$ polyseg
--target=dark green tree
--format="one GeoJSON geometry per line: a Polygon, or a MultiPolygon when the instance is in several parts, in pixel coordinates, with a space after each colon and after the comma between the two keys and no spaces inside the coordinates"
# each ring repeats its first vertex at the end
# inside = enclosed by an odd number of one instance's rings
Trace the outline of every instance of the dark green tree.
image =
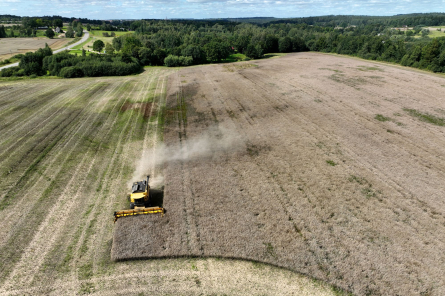
{"type": "Polygon", "coordinates": [[[281,38],[279,40],[279,51],[283,53],[290,52],[292,51],[292,42],[291,38],[286,36],[287,37],[281,38]]]}
{"type": "Polygon", "coordinates": [[[104,42],[103,41],[99,39],[100,40],[96,40],[93,44],[93,50],[99,52],[103,51],[102,50],[105,46],[104,42]]]}
{"type": "Polygon", "coordinates": [[[53,22],[53,27],[56,27],[54,28],[59,27],[61,30],[63,26],[63,22],[62,19],[54,19],[53,22]]]}
{"type": "Polygon", "coordinates": [[[105,45],[105,52],[108,54],[114,54],[115,49],[114,48],[111,44],[107,42],[105,45]]]}
{"type": "Polygon", "coordinates": [[[77,37],[82,37],[83,33],[83,28],[80,22],[79,22],[75,28],[76,36],[77,37]]]}
{"type": "Polygon", "coordinates": [[[65,34],[66,38],[74,38],[74,31],[72,27],[70,25],[67,29],[66,33],[65,34]]]}
{"type": "Polygon", "coordinates": [[[55,35],[54,31],[50,28],[48,28],[45,32],[46,37],[49,37],[47,38],[53,39],[55,35]]]}
{"type": "Polygon", "coordinates": [[[2,24],[0,27],[0,38],[6,38],[7,36],[5,28],[2,24]]]}
{"type": "Polygon", "coordinates": [[[206,54],[206,57],[209,62],[221,62],[221,60],[227,58],[230,54],[230,46],[224,42],[212,41],[204,46],[204,50],[206,54]]]}

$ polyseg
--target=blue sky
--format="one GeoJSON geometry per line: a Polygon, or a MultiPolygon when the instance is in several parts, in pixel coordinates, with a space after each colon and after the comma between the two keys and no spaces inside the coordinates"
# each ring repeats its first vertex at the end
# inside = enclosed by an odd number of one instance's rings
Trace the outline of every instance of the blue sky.
{"type": "Polygon", "coordinates": [[[0,0],[0,14],[9,14],[25,16],[60,15],[66,17],[83,17],[93,19],[130,19],[153,18],[161,19],[170,18],[202,18],[271,16],[276,17],[296,17],[345,14],[350,15],[389,15],[419,12],[445,12],[445,0],[433,0],[429,1],[419,0],[307,0],[39,0],[0,0]]]}

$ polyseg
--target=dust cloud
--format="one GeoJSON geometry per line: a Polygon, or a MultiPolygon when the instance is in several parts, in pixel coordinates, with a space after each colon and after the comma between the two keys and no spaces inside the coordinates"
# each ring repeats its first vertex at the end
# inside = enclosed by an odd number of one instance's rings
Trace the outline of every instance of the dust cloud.
{"type": "Polygon", "coordinates": [[[235,131],[220,127],[212,127],[202,132],[199,136],[183,139],[179,145],[171,146],[167,146],[163,143],[154,148],[145,150],[142,155],[137,167],[129,184],[131,187],[131,182],[143,180],[148,175],[150,175],[150,186],[154,188],[158,188],[162,186],[165,178],[156,171],[162,166],[170,162],[179,161],[194,161],[200,159],[210,159],[216,156],[222,152],[235,152],[245,147],[245,143],[235,131]]]}

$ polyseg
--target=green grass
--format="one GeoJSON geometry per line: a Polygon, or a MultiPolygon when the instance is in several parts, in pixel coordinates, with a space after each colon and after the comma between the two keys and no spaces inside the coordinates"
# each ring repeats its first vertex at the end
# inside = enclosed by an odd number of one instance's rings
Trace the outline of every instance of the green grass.
{"type": "Polygon", "coordinates": [[[85,45],[93,39],[92,37],[89,37],[86,41],[80,44],[73,47],[72,48],[72,49],[77,50],[81,50],[83,47],[85,45]]]}
{"type": "Polygon", "coordinates": [[[358,66],[358,70],[363,71],[384,71],[378,67],[361,66],[360,66],[358,66]]]}
{"type": "Polygon", "coordinates": [[[237,54],[232,54],[226,59],[222,61],[224,62],[235,62],[249,60],[245,55],[240,53],[235,53],[237,54]]]}
{"type": "MultiPolygon", "coordinates": [[[[103,37],[103,33],[105,33],[112,34],[110,33],[114,32],[116,36],[121,36],[127,34],[132,34],[131,32],[123,31],[111,31],[95,30],[91,30],[90,32],[89,30],[90,36],[101,37],[103,37]]],[[[107,38],[109,37],[104,37],[107,38]]]]}
{"type": "Polygon", "coordinates": [[[335,166],[338,164],[336,163],[335,162],[331,160],[328,160],[325,162],[331,166],[335,166]]]}
{"type": "MultiPolygon", "coordinates": [[[[232,54],[226,59],[222,61],[228,63],[243,61],[247,61],[252,60],[245,55],[241,53],[234,53],[236,54],[232,54]]],[[[287,53],[269,53],[264,55],[263,59],[278,57],[287,55],[287,53]]]]}
{"type": "Polygon", "coordinates": [[[265,58],[274,58],[284,56],[288,54],[289,53],[267,53],[269,54],[265,54],[264,57],[265,58]]]}
{"type": "Polygon", "coordinates": [[[66,47],[68,45],[70,45],[79,41],[80,40],[82,39],[80,37],[76,37],[67,44],[66,43],[66,47]]]}
{"type": "Polygon", "coordinates": [[[0,61],[0,66],[6,65],[20,61],[20,59],[13,57],[11,57],[11,58],[3,60],[4,61],[0,61]]]}
{"type": "MultiPolygon", "coordinates": [[[[70,50],[69,53],[75,55],[75,54],[80,55],[82,55],[82,50],[70,50]]],[[[91,52],[86,50],[86,54],[87,56],[91,54],[91,52]]]]}
{"type": "Polygon", "coordinates": [[[387,121],[391,121],[391,118],[383,116],[384,115],[378,114],[374,117],[374,118],[379,121],[383,122],[387,121]]]}
{"type": "Polygon", "coordinates": [[[432,30],[430,30],[430,34],[428,34],[428,37],[432,38],[445,37],[445,26],[434,26],[429,28],[435,28],[432,30]],[[436,30],[438,29],[441,29],[441,31],[436,30]]]}
{"type": "Polygon", "coordinates": [[[439,126],[445,126],[445,118],[438,117],[434,115],[426,113],[423,113],[417,110],[413,109],[404,108],[403,110],[407,112],[411,116],[419,118],[422,121],[433,124],[439,126]]]}

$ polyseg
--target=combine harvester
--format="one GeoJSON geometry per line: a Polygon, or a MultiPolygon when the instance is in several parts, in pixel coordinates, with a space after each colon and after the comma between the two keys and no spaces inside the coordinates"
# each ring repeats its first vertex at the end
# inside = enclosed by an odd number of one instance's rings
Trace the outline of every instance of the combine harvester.
{"type": "Polygon", "coordinates": [[[132,186],[132,192],[128,195],[128,199],[130,203],[130,210],[125,210],[114,212],[115,217],[114,222],[121,217],[133,216],[137,215],[152,214],[161,213],[162,217],[165,211],[164,208],[156,206],[152,207],[151,208],[152,194],[150,191],[149,180],[149,175],[145,180],[138,182],[134,182],[132,186]]]}

